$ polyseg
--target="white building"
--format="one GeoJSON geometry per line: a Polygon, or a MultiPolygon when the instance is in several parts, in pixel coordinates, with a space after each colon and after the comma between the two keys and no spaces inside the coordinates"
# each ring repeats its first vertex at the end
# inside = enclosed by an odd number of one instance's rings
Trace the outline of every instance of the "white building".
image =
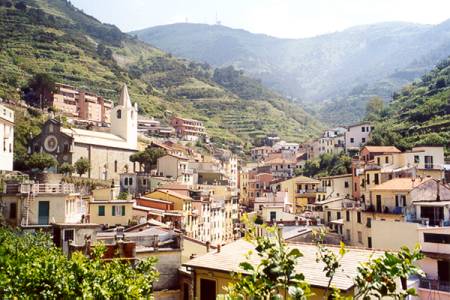
{"type": "Polygon", "coordinates": [[[14,111],[0,104],[0,138],[3,142],[1,147],[0,145],[0,170],[12,171],[13,167],[13,156],[14,148],[13,150],[14,132],[14,111]]]}
{"type": "Polygon", "coordinates": [[[352,125],[347,128],[347,132],[345,134],[345,142],[346,150],[359,150],[360,147],[366,144],[369,140],[370,134],[374,127],[368,122],[365,122],[353,125],[352,125]]]}

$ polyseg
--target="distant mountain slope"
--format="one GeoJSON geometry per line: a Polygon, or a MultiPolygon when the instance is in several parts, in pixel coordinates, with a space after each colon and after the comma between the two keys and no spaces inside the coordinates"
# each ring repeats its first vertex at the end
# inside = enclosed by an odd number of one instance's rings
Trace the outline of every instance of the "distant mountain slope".
{"type": "Polygon", "coordinates": [[[94,18],[85,14],[65,0],[35,0],[19,1],[5,0],[0,3],[0,98],[19,98],[18,88],[24,86],[32,75],[41,72],[49,73],[58,81],[63,82],[98,93],[113,100],[117,100],[119,85],[124,82],[128,84],[132,99],[139,103],[141,113],[167,120],[173,114],[196,118],[204,121],[215,142],[235,142],[239,144],[254,142],[260,137],[275,130],[285,139],[301,141],[318,134],[322,126],[297,105],[293,104],[265,88],[258,82],[231,68],[215,69],[206,64],[197,63],[177,58],[123,33],[114,26],[101,23],[94,18]],[[231,124],[236,121],[240,123],[239,129],[235,129],[231,124]]]}
{"type": "Polygon", "coordinates": [[[373,115],[368,115],[369,118],[377,121],[378,123],[374,132],[374,143],[379,144],[392,144],[392,140],[398,146],[402,148],[409,148],[416,145],[444,145],[446,148],[446,156],[450,158],[450,57],[441,62],[431,71],[423,76],[420,81],[416,82],[411,85],[404,86],[402,90],[394,94],[393,99],[386,108],[373,115]]]}
{"type": "Polygon", "coordinates": [[[394,91],[432,68],[437,62],[450,54],[450,20],[435,26],[396,22],[354,27],[340,32],[303,39],[280,39],[223,26],[183,23],[154,27],[133,32],[138,38],[175,55],[206,62],[218,66],[233,65],[244,70],[253,77],[261,79],[266,85],[286,95],[297,99],[308,107],[317,111],[322,119],[332,124],[340,123],[347,124],[356,121],[364,116],[365,104],[370,97],[378,95],[388,99],[394,91]]]}

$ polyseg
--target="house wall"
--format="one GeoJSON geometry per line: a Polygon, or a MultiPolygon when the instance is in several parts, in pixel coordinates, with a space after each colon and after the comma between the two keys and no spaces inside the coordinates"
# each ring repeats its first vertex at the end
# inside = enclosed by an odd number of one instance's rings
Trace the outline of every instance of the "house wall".
{"type": "Polygon", "coordinates": [[[346,133],[345,132],[345,137],[346,149],[353,148],[358,148],[369,140],[369,136],[372,129],[370,124],[368,123],[349,127],[346,133]],[[365,128],[363,133],[362,129],[363,128],[363,126],[365,128]],[[351,142],[352,137],[353,138],[353,142],[351,142]],[[365,139],[365,142],[363,142],[363,139],[365,139]]]}
{"type": "Polygon", "coordinates": [[[411,249],[413,249],[419,241],[418,230],[418,224],[414,223],[403,222],[372,220],[372,230],[371,234],[372,238],[373,248],[379,249],[396,250],[400,249],[402,246],[406,246],[411,249]]]}
{"type": "Polygon", "coordinates": [[[157,160],[157,172],[159,176],[168,177],[172,177],[176,179],[180,173],[179,170],[179,166],[178,159],[172,156],[168,155],[162,157],[157,160]]]}
{"type": "Polygon", "coordinates": [[[155,266],[159,273],[160,273],[159,278],[154,284],[153,286],[155,290],[162,290],[167,289],[169,290],[178,288],[179,284],[178,273],[178,269],[181,264],[181,249],[171,249],[173,250],[160,249],[157,251],[139,251],[139,247],[136,250],[136,258],[141,259],[152,257],[157,257],[157,262],[155,266]]]}
{"type": "Polygon", "coordinates": [[[14,111],[0,104],[0,139],[2,142],[0,145],[0,170],[12,171],[13,169],[14,135],[14,111]]]}
{"type": "Polygon", "coordinates": [[[105,201],[91,201],[89,204],[89,208],[90,222],[98,224],[105,224],[109,226],[121,225],[126,226],[132,219],[132,202],[128,201],[120,201],[122,202],[114,201],[113,203],[109,203],[105,201]],[[125,206],[125,215],[117,214],[117,212],[115,216],[112,215],[112,206],[125,206]],[[105,216],[99,216],[99,206],[105,206],[105,216]]]}

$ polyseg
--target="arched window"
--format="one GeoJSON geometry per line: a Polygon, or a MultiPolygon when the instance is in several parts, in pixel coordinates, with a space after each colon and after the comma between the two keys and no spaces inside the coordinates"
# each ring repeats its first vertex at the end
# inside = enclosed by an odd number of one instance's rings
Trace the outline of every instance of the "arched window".
{"type": "Polygon", "coordinates": [[[117,110],[116,115],[117,115],[117,119],[121,119],[121,110],[119,110],[121,109],[117,110]]]}

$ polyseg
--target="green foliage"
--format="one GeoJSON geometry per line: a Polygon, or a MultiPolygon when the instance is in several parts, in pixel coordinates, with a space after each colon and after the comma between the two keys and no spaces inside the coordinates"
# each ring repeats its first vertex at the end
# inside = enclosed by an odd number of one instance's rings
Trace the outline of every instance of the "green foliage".
{"type": "MultiPolygon", "coordinates": [[[[247,253],[247,260],[239,264],[242,272],[234,275],[234,281],[226,288],[228,293],[225,299],[306,299],[311,296],[310,288],[303,274],[296,273],[295,267],[302,254],[298,249],[289,247],[282,239],[279,228],[264,226],[267,233],[263,236],[255,236],[256,229],[245,214],[242,221],[247,225],[246,239],[254,244],[256,253],[260,258],[260,263],[256,265],[251,263],[250,257],[254,252],[247,253]]],[[[324,299],[337,299],[341,300],[354,299],[380,299],[386,296],[395,299],[404,299],[410,295],[417,295],[414,288],[407,289],[406,280],[409,276],[425,274],[416,265],[417,261],[424,258],[418,247],[412,251],[406,247],[402,247],[399,252],[386,252],[382,255],[367,262],[361,262],[357,269],[357,274],[354,280],[356,293],[353,298],[342,296],[340,290],[331,285],[336,272],[342,267],[341,261],[348,251],[342,242],[337,253],[321,243],[326,232],[322,230],[315,233],[318,250],[316,256],[316,262],[324,264],[323,271],[325,276],[329,279],[324,299]],[[397,286],[398,281],[402,281],[402,286],[397,286]]]]}
{"type": "Polygon", "coordinates": [[[62,163],[58,168],[58,172],[62,174],[69,175],[69,176],[75,171],[75,167],[72,164],[68,163],[62,163]]]}
{"type": "Polygon", "coordinates": [[[140,166],[140,168],[144,167],[144,172],[149,173],[153,165],[155,165],[158,159],[159,158],[165,155],[166,155],[166,153],[163,149],[157,148],[147,148],[146,150],[135,153],[130,156],[130,161],[134,163],[134,162],[138,162],[140,166]]]}
{"type": "Polygon", "coordinates": [[[43,152],[37,152],[39,153],[34,153],[29,156],[26,162],[26,165],[31,169],[37,169],[41,171],[44,171],[45,169],[57,166],[57,162],[55,158],[51,155],[47,153],[43,152]]]}
{"type": "Polygon", "coordinates": [[[426,144],[431,145],[442,145],[446,147],[446,157],[450,152],[450,145],[448,141],[450,137],[450,87],[447,79],[450,72],[450,58],[441,62],[430,72],[422,76],[422,80],[410,85],[406,86],[399,92],[395,93],[393,99],[385,109],[378,113],[367,116],[370,119],[378,120],[372,133],[372,140],[370,143],[374,145],[394,145],[401,149],[411,148],[413,146],[426,144]]]}
{"type": "Polygon", "coordinates": [[[325,153],[320,155],[319,159],[306,161],[305,165],[302,172],[304,176],[310,177],[319,176],[330,176],[346,174],[351,173],[351,158],[342,152],[339,154],[335,154],[325,153]]]}
{"type": "Polygon", "coordinates": [[[153,258],[139,261],[134,268],[127,262],[116,259],[106,262],[101,259],[104,247],[98,247],[94,249],[92,259],[77,251],[68,259],[61,250],[53,245],[49,235],[41,233],[32,234],[0,228],[0,294],[2,298],[9,299],[113,299],[140,299],[150,297],[153,283],[159,276],[154,266],[157,259],[153,258]]]}
{"type": "Polygon", "coordinates": [[[366,107],[366,115],[368,119],[372,119],[374,118],[382,112],[384,107],[384,102],[382,98],[380,97],[373,97],[367,102],[366,107]]]}
{"type": "Polygon", "coordinates": [[[31,88],[32,92],[30,97],[33,103],[39,105],[40,108],[47,107],[49,102],[51,98],[51,93],[55,91],[55,81],[49,74],[45,73],[38,73],[33,76],[28,83],[28,87],[31,88]]]}
{"type": "Polygon", "coordinates": [[[89,160],[83,157],[79,158],[74,164],[74,165],[76,172],[80,177],[84,174],[88,172],[91,167],[89,160]]]}
{"type": "Polygon", "coordinates": [[[246,239],[254,243],[256,253],[261,259],[260,263],[255,266],[248,262],[243,262],[239,264],[245,274],[240,273],[236,274],[234,283],[228,286],[228,293],[231,299],[281,299],[285,298],[294,299],[303,299],[311,293],[308,285],[304,279],[304,275],[295,273],[295,267],[299,258],[303,256],[297,248],[289,249],[283,239],[277,227],[265,227],[270,235],[260,236],[255,236],[254,232],[251,228],[246,234],[246,239]]]}
{"type": "Polygon", "coordinates": [[[129,193],[125,191],[121,191],[123,192],[120,192],[117,198],[117,199],[122,200],[128,200],[129,194],[129,193]]]}
{"type": "Polygon", "coordinates": [[[362,263],[358,268],[358,275],[355,280],[358,287],[358,292],[357,297],[364,299],[380,298],[388,296],[394,299],[404,299],[408,296],[416,296],[415,288],[407,289],[406,280],[409,276],[414,275],[424,276],[424,272],[415,266],[415,262],[425,257],[420,251],[418,246],[412,251],[406,247],[402,247],[399,252],[391,253],[386,251],[384,256],[374,259],[366,263],[362,263]],[[399,280],[403,281],[401,289],[397,285],[399,280]]]}

